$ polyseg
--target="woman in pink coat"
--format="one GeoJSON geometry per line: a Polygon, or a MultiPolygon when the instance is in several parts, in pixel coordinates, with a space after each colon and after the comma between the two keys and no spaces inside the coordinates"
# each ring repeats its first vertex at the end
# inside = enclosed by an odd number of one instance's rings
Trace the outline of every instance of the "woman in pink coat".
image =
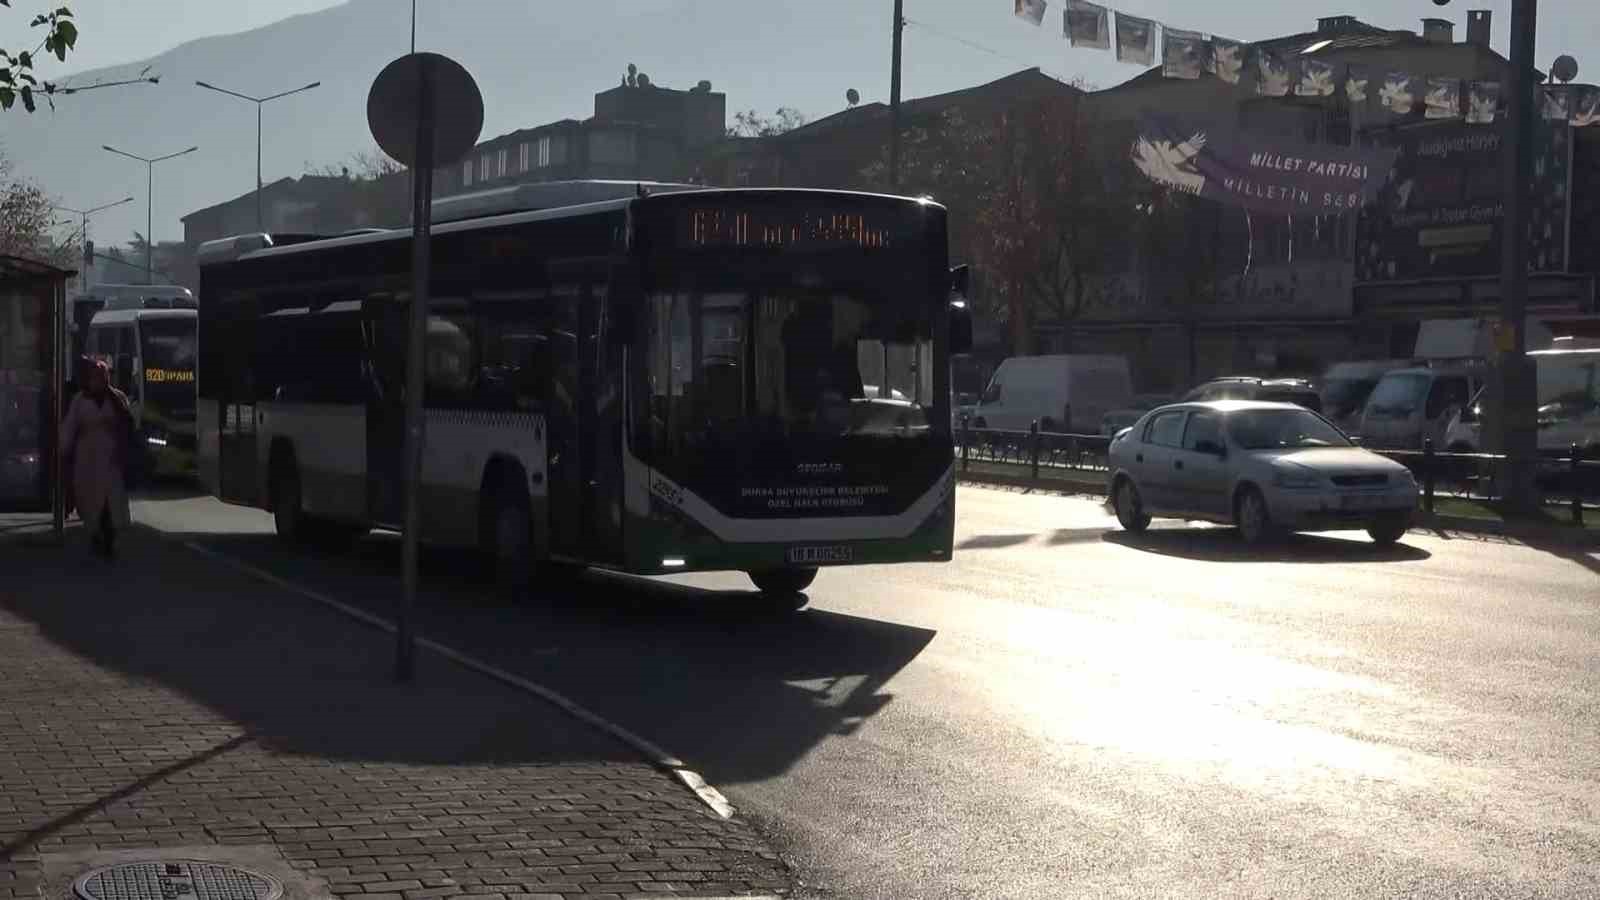
{"type": "Polygon", "coordinates": [[[72,491],[79,518],[91,532],[94,550],[109,558],[114,555],[116,532],[129,523],[129,509],[124,480],[124,466],[131,423],[131,415],[126,395],[110,385],[110,368],[102,361],[97,361],[89,368],[83,389],[73,399],[61,428],[61,450],[71,462],[72,491]]]}

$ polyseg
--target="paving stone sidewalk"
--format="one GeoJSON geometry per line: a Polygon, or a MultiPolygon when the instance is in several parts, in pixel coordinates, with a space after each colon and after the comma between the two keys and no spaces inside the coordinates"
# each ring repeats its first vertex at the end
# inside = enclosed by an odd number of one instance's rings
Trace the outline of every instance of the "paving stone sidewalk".
{"type": "Polygon", "coordinates": [[[466,896],[478,898],[776,895],[788,893],[790,874],[747,824],[719,819],[681,785],[617,743],[536,700],[423,653],[416,685],[397,687],[387,678],[393,648],[388,637],[138,529],[126,534],[118,562],[91,561],[80,541],[60,550],[27,543],[27,529],[0,528],[0,899],[39,896],[51,872],[118,851],[145,851],[155,859],[163,848],[229,847],[282,859],[320,895],[378,900],[466,896]]]}

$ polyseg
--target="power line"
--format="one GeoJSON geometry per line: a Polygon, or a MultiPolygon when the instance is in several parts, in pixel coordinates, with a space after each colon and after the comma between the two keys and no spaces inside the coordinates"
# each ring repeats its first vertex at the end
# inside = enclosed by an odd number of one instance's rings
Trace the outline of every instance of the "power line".
{"type": "MultiPolygon", "coordinates": [[[[946,31],[926,23],[906,17],[906,23],[932,34],[963,45],[969,48],[1019,64],[1035,68],[1035,63],[1010,55],[946,31]]],[[[1040,71],[1065,83],[1070,82],[1067,77],[1058,72],[1039,66],[1040,71]]]]}

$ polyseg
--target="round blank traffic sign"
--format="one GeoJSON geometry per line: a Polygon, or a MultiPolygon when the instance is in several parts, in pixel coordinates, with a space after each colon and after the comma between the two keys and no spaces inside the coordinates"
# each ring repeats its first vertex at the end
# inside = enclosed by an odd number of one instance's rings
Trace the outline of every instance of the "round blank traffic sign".
{"type": "Polygon", "coordinates": [[[407,166],[414,166],[419,108],[418,94],[424,68],[428,71],[433,87],[433,161],[436,166],[456,162],[476,145],[485,118],[482,96],[471,74],[453,59],[434,53],[412,53],[394,60],[383,69],[369,91],[367,110],[369,129],[381,149],[392,158],[407,166]]]}

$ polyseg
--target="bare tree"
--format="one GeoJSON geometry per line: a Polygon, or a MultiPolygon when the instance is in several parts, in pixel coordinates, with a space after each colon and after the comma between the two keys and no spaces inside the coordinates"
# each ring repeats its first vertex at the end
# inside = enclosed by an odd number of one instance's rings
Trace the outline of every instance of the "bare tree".
{"type": "Polygon", "coordinates": [[[82,235],[75,233],[64,240],[58,240],[54,231],[56,223],[51,197],[41,188],[29,180],[16,176],[9,160],[0,149],[0,255],[11,255],[44,262],[64,268],[73,267],[82,235]]]}
{"type": "Polygon", "coordinates": [[[735,124],[725,130],[728,137],[767,137],[779,135],[803,126],[807,120],[804,114],[791,107],[779,107],[772,116],[764,116],[753,109],[734,113],[735,124]]]}

